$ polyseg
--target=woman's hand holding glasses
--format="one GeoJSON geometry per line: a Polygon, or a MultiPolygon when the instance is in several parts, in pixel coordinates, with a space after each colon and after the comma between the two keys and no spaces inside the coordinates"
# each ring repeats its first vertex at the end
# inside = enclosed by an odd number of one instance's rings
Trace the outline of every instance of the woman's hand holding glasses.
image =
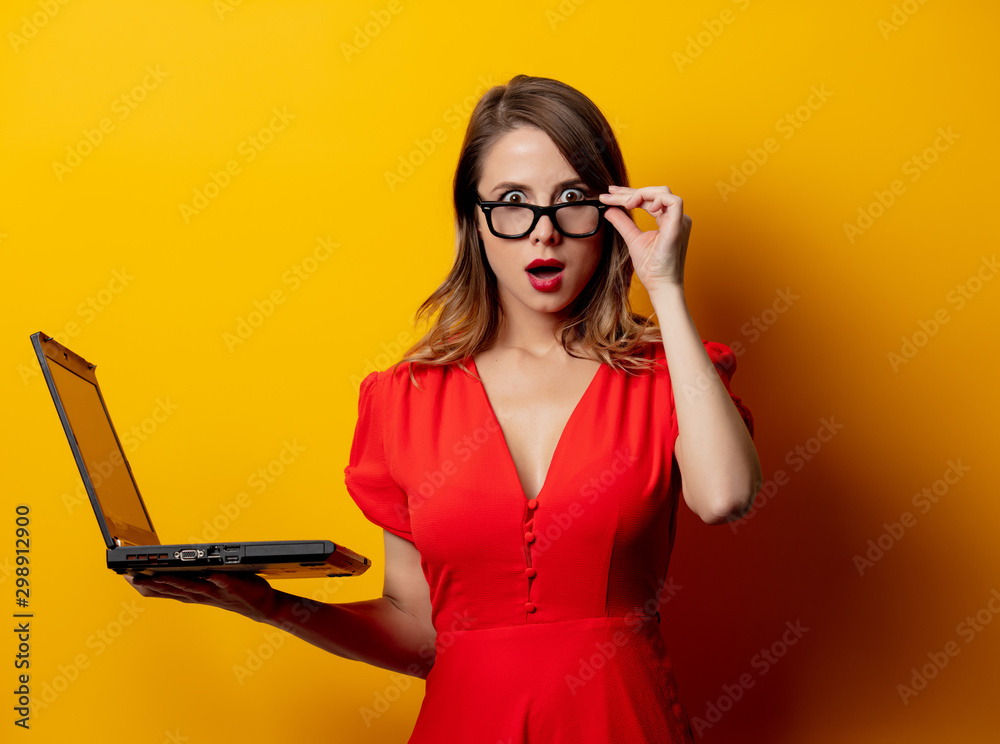
{"type": "Polygon", "coordinates": [[[642,231],[623,210],[607,209],[604,216],[623,237],[630,253],[636,274],[649,294],[661,289],[683,287],[683,271],[692,221],[683,211],[683,199],[673,194],[667,186],[641,188],[637,189],[610,185],[608,194],[600,194],[599,199],[603,204],[619,206],[624,210],[640,208],[652,215],[656,221],[658,230],[642,231]]]}

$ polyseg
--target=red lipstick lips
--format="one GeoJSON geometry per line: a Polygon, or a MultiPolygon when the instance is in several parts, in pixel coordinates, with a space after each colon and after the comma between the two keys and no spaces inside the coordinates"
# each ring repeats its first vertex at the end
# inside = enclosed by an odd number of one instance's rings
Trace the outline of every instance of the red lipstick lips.
{"type": "Polygon", "coordinates": [[[560,270],[564,268],[564,264],[556,259],[534,259],[526,268],[528,271],[537,267],[554,267],[560,269],[560,270]]]}
{"type": "Polygon", "coordinates": [[[547,292],[555,292],[560,288],[564,266],[563,262],[553,259],[534,259],[526,268],[528,275],[529,281],[536,290],[547,292]]]}

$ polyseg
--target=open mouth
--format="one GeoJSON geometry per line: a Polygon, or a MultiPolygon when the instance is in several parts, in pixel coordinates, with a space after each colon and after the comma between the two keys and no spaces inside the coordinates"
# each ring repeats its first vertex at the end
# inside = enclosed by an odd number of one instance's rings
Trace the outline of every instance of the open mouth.
{"type": "Polygon", "coordinates": [[[542,266],[529,269],[527,269],[528,272],[541,279],[550,279],[561,273],[563,269],[556,267],[546,267],[542,266]]]}

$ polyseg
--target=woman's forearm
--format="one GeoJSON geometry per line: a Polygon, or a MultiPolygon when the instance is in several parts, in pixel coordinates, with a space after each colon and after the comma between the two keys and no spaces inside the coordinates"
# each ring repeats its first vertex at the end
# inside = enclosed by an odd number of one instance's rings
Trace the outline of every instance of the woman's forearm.
{"type": "Polygon", "coordinates": [[[311,644],[336,655],[416,677],[426,678],[435,658],[434,636],[412,616],[399,609],[386,597],[347,603],[330,604],[274,590],[273,602],[255,619],[286,631],[311,644]]]}
{"type": "Polygon", "coordinates": [[[740,518],[750,506],[762,482],[761,467],[753,441],[739,412],[731,399],[708,354],[688,310],[682,286],[650,294],[662,337],[673,391],[678,430],[675,452],[682,475],[684,497],[689,506],[707,523],[717,523],[740,518]]]}

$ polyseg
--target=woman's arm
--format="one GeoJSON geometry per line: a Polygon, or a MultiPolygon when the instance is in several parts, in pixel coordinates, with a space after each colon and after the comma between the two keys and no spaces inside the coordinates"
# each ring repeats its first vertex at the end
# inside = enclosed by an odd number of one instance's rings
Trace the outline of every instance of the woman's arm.
{"type": "Polygon", "coordinates": [[[658,288],[649,293],[659,324],[673,390],[678,432],[674,451],[682,477],[682,490],[686,503],[705,523],[716,524],[740,519],[752,506],[754,497],[763,484],[759,459],[748,429],[711,361],[687,307],[682,284],[658,288]]]}
{"type": "Polygon", "coordinates": [[[330,653],[424,679],[433,664],[435,632],[432,624],[429,589],[420,564],[420,554],[412,543],[385,531],[385,578],[382,598],[348,603],[329,604],[275,590],[260,576],[216,572],[195,578],[161,574],[158,578],[126,577],[141,594],[148,597],[168,597],[182,601],[219,607],[284,630],[330,653]]]}
{"type": "Polygon", "coordinates": [[[334,654],[424,679],[434,662],[434,646],[435,632],[432,624],[429,589],[420,564],[420,554],[412,543],[384,530],[386,563],[383,596],[377,599],[349,603],[327,604],[278,591],[274,591],[274,601],[259,620],[292,633],[302,639],[334,654]]]}
{"type": "Polygon", "coordinates": [[[708,355],[687,308],[683,288],[684,267],[692,220],[683,211],[683,200],[664,186],[635,189],[610,184],[608,193],[599,195],[603,203],[628,209],[642,208],[655,218],[658,229],[643,232],[623,210],[607,209],[605,215],[625,240],[636,273],[649,295],[658,319],[673,390],[678,431],[674,452],[682,475],[682,492],[689,507],[707,523],[713,524],[737,520],[748,511],[762,485],[761,467],[751,436],[708,355]]]}

